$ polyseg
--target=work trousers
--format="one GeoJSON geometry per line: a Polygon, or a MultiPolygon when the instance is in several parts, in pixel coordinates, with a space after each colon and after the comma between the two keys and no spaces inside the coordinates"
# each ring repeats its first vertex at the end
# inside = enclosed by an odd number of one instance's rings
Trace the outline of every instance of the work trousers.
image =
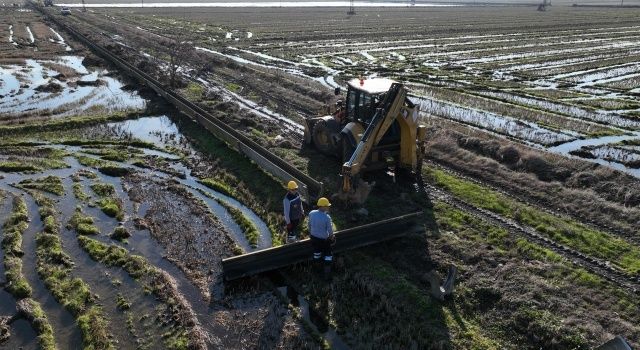
{"type": "Polygon", "coordinates": [[[313,257],[315,261],[321,260],[322,258],[326,262],[332,262],[332,248],[331,243],[328,239],[323,239],[312,236],[310,237],[313,249],[313,257]]]}
{"type": "Polygon", "coordinates": [[[300,219],[298,219],[292,220],[294,219],[290,220],[291,226],[291,228],[287,228],[287,234],[289,239],[293,239],[297,238],[298,234],[298,228],[300,224],[300,219]]]}

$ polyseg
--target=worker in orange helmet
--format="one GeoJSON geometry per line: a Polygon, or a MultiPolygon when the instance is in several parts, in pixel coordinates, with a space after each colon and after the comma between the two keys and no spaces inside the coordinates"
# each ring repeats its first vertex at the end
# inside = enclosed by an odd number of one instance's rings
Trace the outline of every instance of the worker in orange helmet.
{"type": "Polygon", "coordinates": [[[318,199],[317,203],[318,209],[310,212],[308,221],[310,237],[313,249],[313,258],[315,263],[318,264],[322,261],[324,261],[324,272],[325,278],[330,279],[331,267],[333,258],[332,253],[332,245],[335,244],[335,237],[333,231],[333,227],[331,218],[328,213],[331,204],[327,198],[323,197],[318,199]]]}
{"type": "Polygon", "coordinates": [[[284,213],[287,235],[287,243],[291,243],[297,241],[298,237],[298,227],[304,216],[304,210],[301,197],[298,191],[298,184],[294,181],[289,181],[287,185],[288,191],[283,200],[284,213]]]}

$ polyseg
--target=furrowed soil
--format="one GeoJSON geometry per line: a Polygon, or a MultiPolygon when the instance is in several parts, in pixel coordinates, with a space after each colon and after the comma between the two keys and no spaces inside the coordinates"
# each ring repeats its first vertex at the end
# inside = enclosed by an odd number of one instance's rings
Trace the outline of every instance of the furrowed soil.
{"type": "Polygon", "coordinates": [[[0,315],[17,319],[6,327],[0,321],[0,335],[11,334],[0,348],[35,347],[34,333],[41,348],[69,348],[99,344],[104,348],[314,349],[335,346],[359,349],[589,349],[621,334],[634,347],[640,346],[640,209],[640,175],[634,167],[640,128],[637,78],[640,43],[637,8],[572,8],[555,4],[543,13],[532,7],[432,7],[360,8],[350,17],[343,8],[91,8],[61,17],[57,8],[43,10],[147,73],[326,185],[328,197],[339,184],[340,163],[303,145],[304,118],[328,113],[337,98],[332,89],[358,77],[389,77],[405,83],[429,130],[422,187],[412,179],[393,179],[381,171],[364,177],[377,182],[359,214],[336,203],[330,211],[338,230],[422,209],[424,230],[399,239],[336,255],[331,282],[324,279],[319,267],[306,262],[280,271],[311,311],[280,289],[279,283],[263,275],[225,284],[220,259],[283,243],[281,203],[284,186],[202,128],[103,61],[33,8],[0,7],[6,38],[0,48],[0,111],[0,212],[4,281],[0,315]],[[454,294],[442,302],[431,295],[434,271],[443,277],[451,264],[459,270],[454,294]],[[13,198],[24,198],[27,210],[23,213],[13,198]],[[15,310],[33,299],[31,312],[15,310]],[[517,225],[546,239],[531,239],[517,225]],[[87,91],[68,102],[56,99],[87,91]],[[322,321],[309,323],[308,312],[322,321]],[[47,322],[32,322],[43,313],[47,322]]]}

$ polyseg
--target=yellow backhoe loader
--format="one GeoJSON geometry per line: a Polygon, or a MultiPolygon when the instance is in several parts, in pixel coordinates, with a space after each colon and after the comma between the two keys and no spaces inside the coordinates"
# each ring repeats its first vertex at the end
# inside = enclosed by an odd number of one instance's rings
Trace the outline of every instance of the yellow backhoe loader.
{"type": "Polygon", "coordinates": [[[342,160],[343,164],[341,172],[342,185],[337,197],[352,203],[363,203],[370,191],[371,185],[360,179],[363,172],[388,168],[393,175],[397,169],[405,169],[412,172],[419,172],[424,154],[424,143],[426,135],[426,128],[419,120],[417,107],[407,97],[407,91],[403,85],[389,79],[377,78],[373,79],[354,79],[348,82],[348,88],[345,106],[332,115],[315,118],[306,119],[305,132],[305,143],[313,146],[324,154],[336,156],[342,160]]]}

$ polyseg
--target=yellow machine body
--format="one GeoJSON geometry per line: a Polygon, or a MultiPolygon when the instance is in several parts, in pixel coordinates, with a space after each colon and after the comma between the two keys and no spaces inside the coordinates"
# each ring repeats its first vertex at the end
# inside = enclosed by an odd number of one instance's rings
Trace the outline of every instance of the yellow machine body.
{"type": "Polygon", "coordinates": [[[343,114],[309,119],[305,128],[305,141],[324,153],[338,156],[343,162],[341,174],[343,180],[341,191],[343,195],[352,193],[358,185],[361,173],[370,170],[389,168],[401,168],[417,172],[424,156],[424,143],[426,136],[426,127],[420,122],[418,108],[407,97],[407,91],[403,85],[389,79],[375,79],[354,79],[348,82],[348,90],[343,114]]]}

